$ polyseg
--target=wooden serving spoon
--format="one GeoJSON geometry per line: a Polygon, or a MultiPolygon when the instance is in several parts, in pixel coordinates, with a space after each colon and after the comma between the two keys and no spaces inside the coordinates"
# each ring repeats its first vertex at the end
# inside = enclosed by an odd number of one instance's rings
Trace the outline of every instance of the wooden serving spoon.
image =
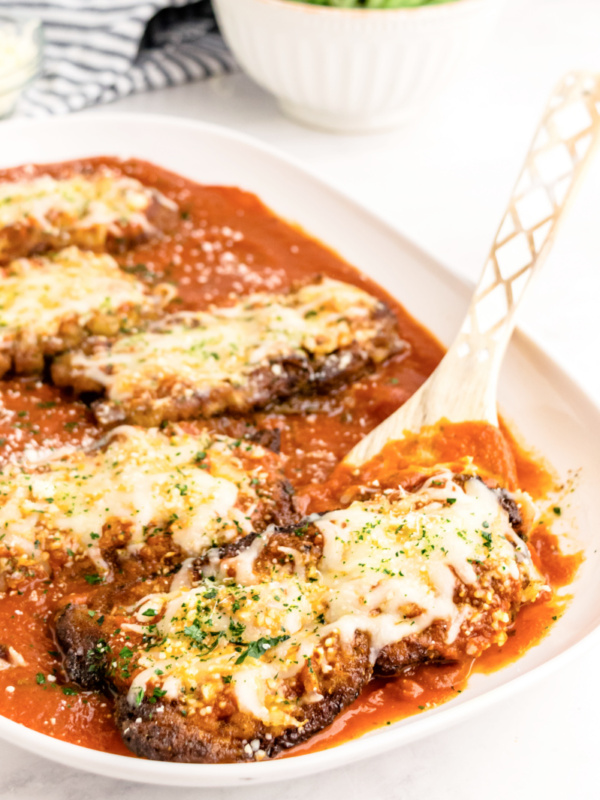
{"type": "Polygon", "coordinates": [[[553,243],[559,224],[600,138],[600,75],[576,71],[567,75],[556,87],[550,98],[499,228],[461,329],[446,355],[431,376],[407,402],[366,436],[347,454],[342,463],[357,468],[379,453],[388,442],[401,440],[406,432],[416,432],[445,418],[451,422],[482,421],[498,426],[496,401],[499,372],[506,349],[515,325],[516,312],[527,287],[538,273],[553,243]]]}

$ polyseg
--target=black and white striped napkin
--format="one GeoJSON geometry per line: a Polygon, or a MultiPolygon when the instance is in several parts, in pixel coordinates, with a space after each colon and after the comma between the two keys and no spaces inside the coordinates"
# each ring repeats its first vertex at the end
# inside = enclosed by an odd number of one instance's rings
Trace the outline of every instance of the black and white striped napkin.
{"type": "Polygon", "coordinates": [[[45,42],[43,72],[24,94],[18,106],[18,113],[28,116],[42,116],[67,113],[143,91],[171,86],[228,73],[236,69],[235,62],[219,34],[209,0],[191,3],[187,0],[91,0],[0,0],[0,14],[36,17],[43,21],[45,42]]]}

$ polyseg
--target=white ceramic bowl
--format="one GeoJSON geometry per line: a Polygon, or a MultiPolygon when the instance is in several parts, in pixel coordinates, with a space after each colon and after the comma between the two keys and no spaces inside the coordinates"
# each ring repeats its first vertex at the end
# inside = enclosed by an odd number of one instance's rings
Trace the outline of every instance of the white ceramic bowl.
{"type": "Polygon", "coordinates": [[[261,86],[275,95],[283,111],[297,120],[313,126],[341,132],[361,132],[393,127],[410,119],[431,103],[482,44],[498,13],[503,0],[456,0],[447,4],[395,9],[352,9],[318,6],[287,0],[214,0],[213,4],[224,36],[243,69],[261,86]]]}
{"type": "MultiPolygon", "coordinates": [[[[500,403],[505,417],[524,433],[527,444],[547,457],[562,477],[578,471],[578,483],[559,521],[565,528],[575,531],[587,557],[572,591],[574,600],[547,636],[520,659],[495,673],[474,675],[465,690],[449,703],[380,729],[360,738],[322,752],[279,760],[237,764],[189,764],[156,762],[96,751],[51,738],[0,716],[0,738],[63,764],[103,775],[159,785],[210,787],[234,785],[241,788],[268,781],[287,781],[359,761],[429,736],[476,713],[487,713],[490,726],[494,724],[493,703],[507,702],[514,691],[526,688],[600,638],[600,549],[598,545],[598,475],[600,471],[600,411],[548,356],[517,330],[509,346],[500,381],[500,403]]],[[[446,344],[452,340],[462,320],[472,289],[370,212],[333,189],[292,160],[240,134],[204,124],[162,116],[84,113],[42,121],[10,121],[0,125],[0,168],[30,162],[50,162],[96,154],[135,155],[207,184],[238,186],[254,192],[279,215],[309,231],[396,296],[408,310],[446,344]]],[[[143,797],[132,788],[124,790],[127,796],[143,797]]]]}

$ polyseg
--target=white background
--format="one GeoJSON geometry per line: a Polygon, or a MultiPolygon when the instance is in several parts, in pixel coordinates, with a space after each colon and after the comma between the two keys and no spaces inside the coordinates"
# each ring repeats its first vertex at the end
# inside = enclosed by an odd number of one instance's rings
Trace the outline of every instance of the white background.
{"type": "MultiPolygon", "coordinates": [[[[223,124],[252,135],[296,157],[339,188],[358,199],[457,272],[475,281],[549,91],[564,72],[574,68],[600,69],[600,0],[508,0],[500,22],[475,63],[424,117],[408,129],[370,136],[333,136],[300,127],[280,116],[274,101],[242,75],[141,95],[113,104],[107,110],[156,112],[223,124]]],[[[340,770],[297,781],[238,790],[162,789],[99,778],[61,767],[0,742],[0,796],[20,800],[164,800],[223,800],[320,799],[349,800],[476,800],[600,798],[600,645],[525,693],[468,722],[396,752],[340,770]]],[[[600,156],[575,204],[535,291],[522,312],[523,325],[600,403],[600,156]]]]}

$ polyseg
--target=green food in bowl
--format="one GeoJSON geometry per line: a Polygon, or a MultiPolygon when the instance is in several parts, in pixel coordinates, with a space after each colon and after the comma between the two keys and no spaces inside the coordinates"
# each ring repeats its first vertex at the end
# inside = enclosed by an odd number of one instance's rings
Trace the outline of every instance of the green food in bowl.
{"type": "Polygon", "coordinates": [[[451,2],[457,2],[457,0],[293,0],[296,2],[303,2],[318,5],[342,8],[388,9],[416,7],[419,6],[443,4],[451,2]]]}

